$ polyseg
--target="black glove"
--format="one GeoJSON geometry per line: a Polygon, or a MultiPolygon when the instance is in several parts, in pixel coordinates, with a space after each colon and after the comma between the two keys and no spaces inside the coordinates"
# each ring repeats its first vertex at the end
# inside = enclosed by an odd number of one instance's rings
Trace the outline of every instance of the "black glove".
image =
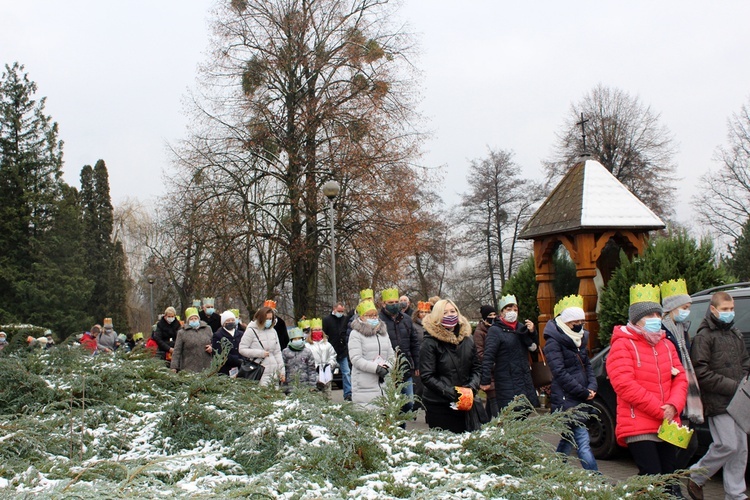
{"type": "Polygon", "coordinates": [[[376,373],[380,379],[384,379],[387,374],[388,374],[388,370],[385,366],[379,365],[376,369],[376,373]]]}

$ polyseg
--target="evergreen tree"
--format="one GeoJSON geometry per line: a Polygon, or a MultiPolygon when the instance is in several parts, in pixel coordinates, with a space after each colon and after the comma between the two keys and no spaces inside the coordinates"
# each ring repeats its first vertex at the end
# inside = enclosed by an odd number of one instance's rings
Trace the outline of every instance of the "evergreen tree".
{"type": "Polygon", "coordinates": [[[628,321],[629,293],[630,286],[637,283],[658,285],[662,282],[672,279],[682,278],[686,280],[689,294],[733,281],[726,269],[715,265],[716,257],[712,240],[704,237],[700,242],[681,231],[667,237],[655,238],[649,241],[643,256],[630,262],[622,253],[620,265],[600,294],[600,308],[599,317],[600,331],[599,336],[603,345],[608,345],[614,325],[624,324],[628,321]]]}
{"type": "Polygon", "coordinates": [[[115,241],[109,268],[109,276],[107,290],[107,303],[109,314],[112,318],[116,330],[123,332],[129,331],[129,327],[127,309],[127,298],[129,286],[127,275],[127,266],[125,252],[121,241],[115,241]]]}
{"type": "Polygon", "coordinates": [[[0,78],[0,305],[0,321],[25,320],[26,313],[33,307],[29,296],[20,292],[23,287],[35,281],[34,268],[39,259],[41,239],[52,225],[61,193],[62,142],[58,140],[58,126],[44,113],[45,99],[33,100],[38,86],[28,78],[21,64],[5,65],[5,71],[0,78]]]}
{"type": "Polygon", "coordinates": [[[113,303],[110,288],[114,286],[118,288],[122,285],[112,282],[115,271],[115,246],[112,240],[114,213],[110,197],[108,174],[105,162],[99,159],[93,168],[89,165],[84,166],[81,171],[81,206],[84,231],[87,240],[86,251],[86,258],[89,276],[94,281],[94,288],[88,310],[89,314],[99,321],[106,317],[113,317],[116,307],[125,307],[113,303]]]}
{"type": "Polygon", "coordinates": [[[745,223],[739,236],[735,239],[734,244],[730,246],[730,257],[727,261],[727,265],[730,272],[736,277],[738,281],[750,281],[750,217],[745,223]]]}

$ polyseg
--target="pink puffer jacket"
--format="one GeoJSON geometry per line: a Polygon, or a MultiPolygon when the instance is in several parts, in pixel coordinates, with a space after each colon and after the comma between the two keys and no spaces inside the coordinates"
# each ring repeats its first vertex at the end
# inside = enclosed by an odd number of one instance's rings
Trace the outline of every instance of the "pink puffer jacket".
{"type": "Polygon", "coordinates": [[[656,433],[663,420],[664,411],[661,407],[666,404],[672,404],[678,413],[675,419],[679,424],[679,416],[686,402],[687,388],[687,378],[674,346],[664,336],[655,346],[651,346],[642,335],[628,326],[616,326],[613,331],[610,350],[606,363],[607,373],[617,396],[617,418],[616,435],[618,444],[626,447],[625,438],[631,436],[656,433]]]}

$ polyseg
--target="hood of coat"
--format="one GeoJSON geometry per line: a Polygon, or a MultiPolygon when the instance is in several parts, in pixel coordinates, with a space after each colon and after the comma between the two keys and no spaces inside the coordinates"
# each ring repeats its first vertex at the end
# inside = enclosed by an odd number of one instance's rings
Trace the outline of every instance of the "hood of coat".
{"type": "Polygon", "coordinates": [[[352,329],[357,331],[366,337],[374,336],[374,335],[378,334],[382,336],[388,336],[387,328],[383,321],[379,321],[378,325],[376,326],[371,325],[363,321],[358,317],[352,321],[352,329]]]}
{"type": "Polygon", "coordinates": [[[459,322],[457,326],[459,327],[459,334],[457,335],[452,331],[448,330],[439,323],[435,323],[431,316],[426,316],[423,321],[424,331],[434,338],[441,341],[457,345],[465,338],[472,336],[472,330],[469,321],[463,316],[459,316],[459,322]]]}

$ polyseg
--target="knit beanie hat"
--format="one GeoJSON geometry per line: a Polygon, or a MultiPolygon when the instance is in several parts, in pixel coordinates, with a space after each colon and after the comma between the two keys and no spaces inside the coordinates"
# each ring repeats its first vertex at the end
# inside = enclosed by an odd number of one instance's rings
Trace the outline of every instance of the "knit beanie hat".
{"type": "Polygon", "coordinates": [[[495,308],[489,305],[484,305],[480,307],[480,312],[482,319],[486,321],[488,318],[489,314],[494,313],[496,314],[497,312],[495,308]]]}
{"type": "Polygon", "coordinates": [[[662,305],[665,312],[669,312],[686,304],[692,303],[692,299],[688,294],[686,281],[681,278],[680,279],[665,281],[660,284],[660,291],[662,299],[662,305]]]}
{"type": "Polygon", "coordinates": [[[629,306],[629,322],[634,325],[644,317],[655,312],[662,316],[663,311],[661,305],[656,302],[637,302],[629,306]]]}
{"type": "Polygon", "coordinates": [[[224,311],[221,315],[221,322],[222,326],[224,325],[226,321],[230,320],[236,320],[235,316],[231,311],[227,310],[228,311],[224,311]]]}
{"type": "Polygon", "coordinates": [[[585,320],[585,313],[583,309],[578,307],[568,307],[561,312],[559,316],[561,321],[565,323],[576,321],[580,321],[585,320]]]}

